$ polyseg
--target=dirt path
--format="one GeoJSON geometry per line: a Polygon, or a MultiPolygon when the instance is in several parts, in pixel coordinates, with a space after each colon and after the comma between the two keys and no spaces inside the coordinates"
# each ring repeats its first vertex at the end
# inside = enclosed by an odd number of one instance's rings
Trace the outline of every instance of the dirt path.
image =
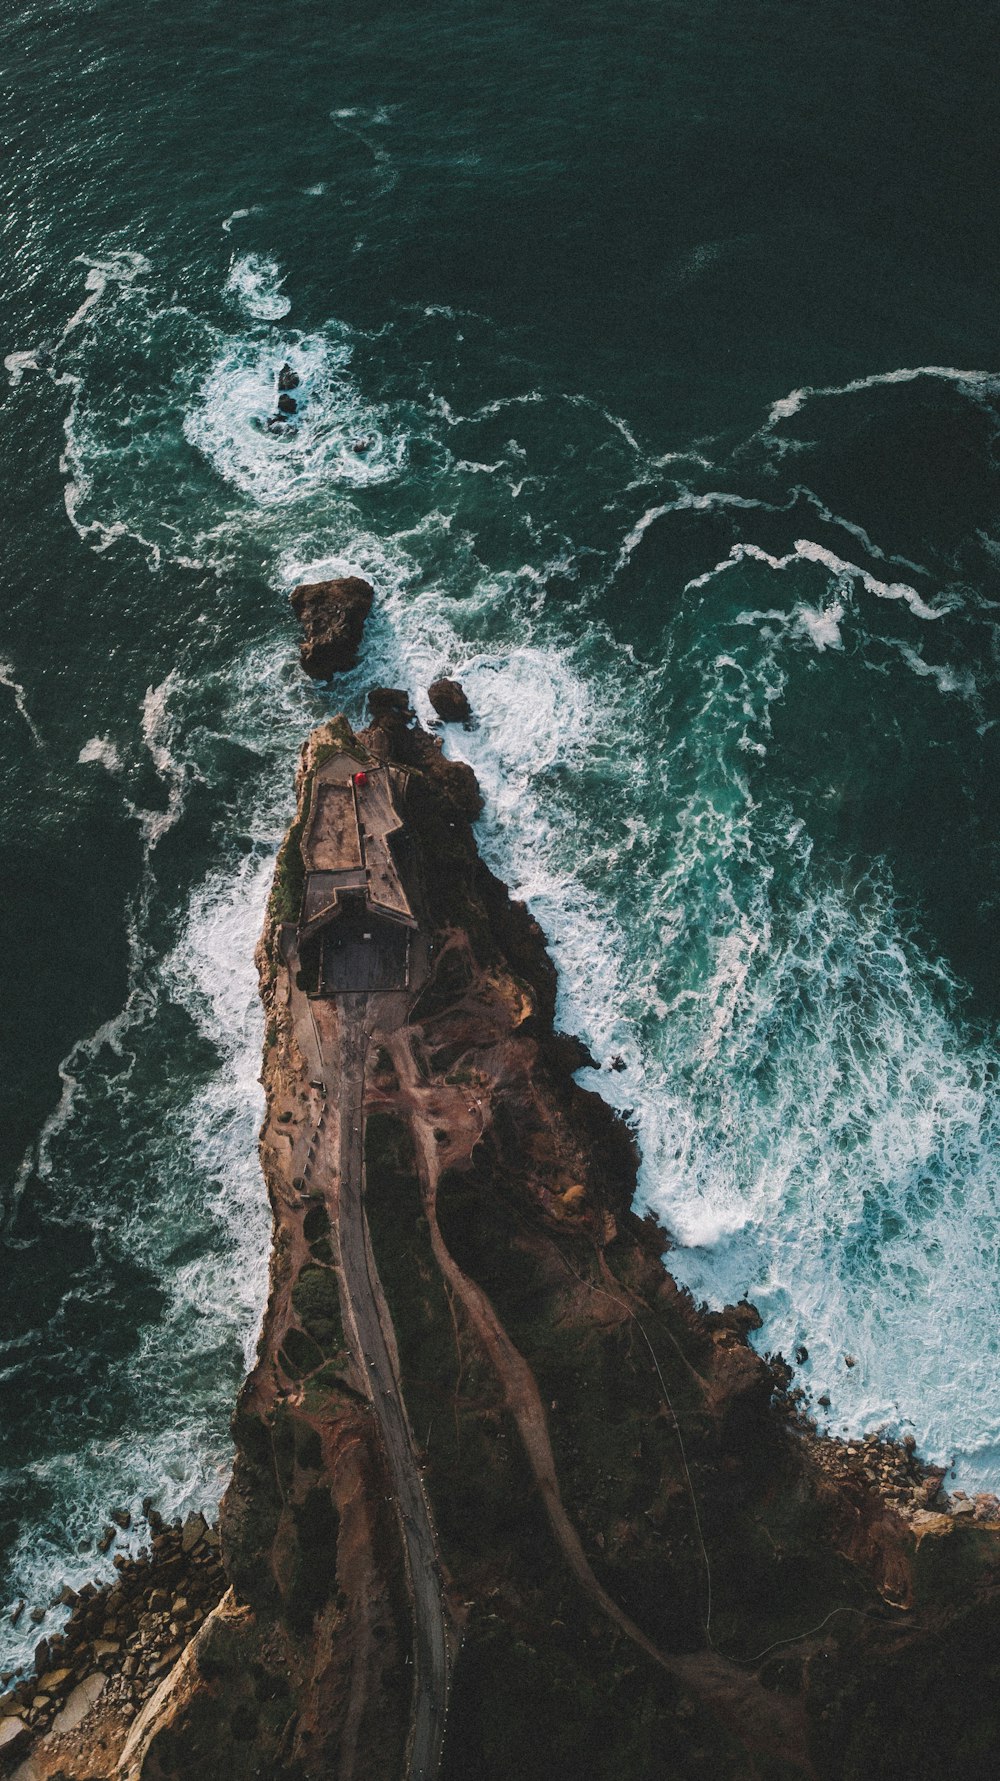
{"type": "Polygon", "coordinates": [[[806,1747],[804,1722],[798,1705],[764,1690],[756,1678],[708,1650],[688,1655],[664,1654],[614,1601],[596,1578],[563,1503],[543,1403],[533,1372],[505,1330],[488,1296],[458,1266],[444,1241],[437,1218],[436,1196],[440,1170],[432,1110],[423,1108],[429,1097],[412,1052],[408,1028],[400,1027],[388,1043],[407,1098],[424,1203],[435,1260],[491,1360],[516,1423],[556,1541],[579,1584],[596,1606],[649,1658],[713,1708],[741,1740],[760,1753],[798,1765],[805,1776],[814,1775],[806,1747]]]}
{"type": "Polygon", "coordinates": [[[322,1187],[328,1202],[340,1266],[345,1328],[357,1371],[379,1423],[400,1529],[413,1617],[413,1692],[406,1772],[409,1781],[432,1781],[439,1768],[446,1720],[450,1677],[450,1622],[444,1600],[438,1549],[400,1385],[395,1335],[374,1260],[364,1208],[365,1061],[376,1034],[381,1038],[380,1017],[397,1025],[406,1005],[400,996],[370,996],[358,993],[336,997],[336,1021],[315,1022],[307,1006],[308,1031],[299,1037],[306,1055],[318,1055],[326,1094],[337,1094],[339,1136],[329,1140],[313,1167],[313,1182],[322,1187]]]}

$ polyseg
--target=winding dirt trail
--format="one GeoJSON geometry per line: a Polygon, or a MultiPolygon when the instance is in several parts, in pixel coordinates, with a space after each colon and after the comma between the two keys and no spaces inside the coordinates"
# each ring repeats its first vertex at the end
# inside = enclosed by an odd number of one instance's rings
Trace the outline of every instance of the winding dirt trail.
{"type": "Polygon", "coordinates": [[[433,1091],[424,1084],[412,1050],[408,1028],[401,1025],[387,1041],[408,1105],[423,1199],[435,1260],[492,1362],[518,1430],[554,1536],[574,1576],[588,1597],[648,1658],[709,1705],[752,1751],[796,1765],[806,1778],[815,1775],[807,1750],[805,1720],[798,1704],[765,1690],[756,1678],[709,1650],[686,1655],[664,1654],[609,1595],[595,1575],[563,1503],[543,1402],[531,1368],[509,1337],[486,1293],[457,1265],[444,1240],[437,1218],[437,1194],[440,1166],[434,1131],[433,1091]]]}

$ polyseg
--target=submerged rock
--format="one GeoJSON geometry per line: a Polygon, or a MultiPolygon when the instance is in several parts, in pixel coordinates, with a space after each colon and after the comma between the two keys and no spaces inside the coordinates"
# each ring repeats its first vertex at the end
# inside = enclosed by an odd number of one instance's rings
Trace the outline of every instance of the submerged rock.
{"type": "Polygon", "coordinates": [[[450,678],[442,678],[435,681],[428,689],[428,695],[430,702],[438,716],[446,723],[470,721],[472,716],[471,706],[460,682],[450,678]]]}
{"type": "Polygon", "coordinates": [[[355,665],[365,623],[373,602],[374,594],[370,584],[357,576],[309,584],[301,584],[292,591],[289,600],[305,634],[300,651],[301,666],[312,678],[324,680],[355,665]]]}

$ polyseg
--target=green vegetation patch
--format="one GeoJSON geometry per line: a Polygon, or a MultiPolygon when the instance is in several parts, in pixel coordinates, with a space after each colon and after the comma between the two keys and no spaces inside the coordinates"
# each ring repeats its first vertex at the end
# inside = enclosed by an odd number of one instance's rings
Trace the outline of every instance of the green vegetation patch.
{"type": "Polygon", "coordinates": [[[269,902],[269,913],[276,922],[297,922],[300,913],[305,881],[305,869],[301,844],[308,818],[312,792],[311,776],[304,788],[300,813],[290,827],[280,848],[276,864],[274,881],[269,902]]]}
{"type": "Polygon", "coordinates": [[[333,1353],[344,1341],[335,1275],[326,1267],[309,1263],[301,1272],[292,1291],[292,1305],[305,1331],[326,1355],[333,1353]]]}
{"type": "Polygon", "coordinates": [[[288,1621],[296,1632],[306,1633],[315,1616],[325,1605],[336,1586],[336,1565],[339,1516],[328,1489],[321,1485],[314,1485],[302,1501],[293,1505],[292,1514],[296,1537],[296,1551],[287,1603],[288,1621]]]}
{"type": "Polygon", "coordinates": [[[321,1201],[313,1201],[308,1208],[303,1218],[303,1231],[306,1241],[310,1244],[319,1238],[328,1236],[330,1231],[330,1224],[329,1217],[325,1204],[321,1201]]]}
{"type": "Polygon", "coordinates": [[[323,1361],[323,1353],[314,1340],[303,1331],[293,1326],[287,1332],[278,1359],[288,1378],[298,1379],[318,1369],[323,1361]]]}

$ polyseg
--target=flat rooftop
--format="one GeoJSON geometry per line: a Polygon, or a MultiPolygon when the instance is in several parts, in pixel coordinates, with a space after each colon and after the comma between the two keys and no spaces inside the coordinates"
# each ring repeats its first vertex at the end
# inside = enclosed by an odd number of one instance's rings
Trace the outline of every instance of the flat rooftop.
{"type": "Polygon", "coordinates": [[[403,827],[394,799],[394,769],[381,765],[369,766],[348,753],[339,753],[319,767],[314,775],[309,815],[301,846],[307,877],[300,927],[316,929],[337,914],[342,894],[363,891],[368,908],[408,926],[417,925],[394,856],[391,840],[403,827]]]}

